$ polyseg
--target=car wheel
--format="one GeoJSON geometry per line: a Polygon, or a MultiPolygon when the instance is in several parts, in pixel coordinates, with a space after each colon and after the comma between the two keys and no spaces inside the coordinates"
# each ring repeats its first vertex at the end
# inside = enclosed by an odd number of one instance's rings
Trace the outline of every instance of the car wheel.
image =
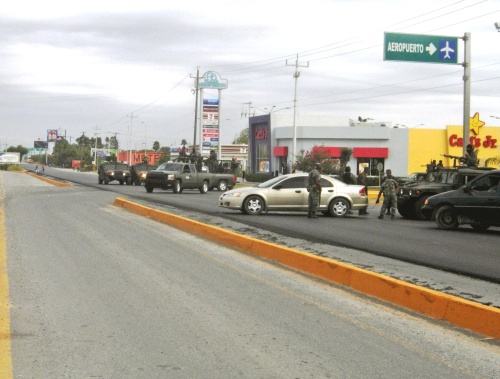
{"type": "Polygon", "coordinates": [[[425,202],[430,196],[431,195],[423,195],[416,201],[415,206],[415,212],[417,219],[422,220],[430,220],[430,218],[425,216],[422,212],[422,207],[424,206],[425,202]]]}
{"type": "Polygon", "coordinates": [[[147,185],[145,186],[147,193],[152,193],[154,188],[153,186],[147,185]]]}
{"type": "Polygon", "coordinates": [[[479,231],[486,231],[490,226],[490,225],[475,223],[473,224],[471,224],[471,226],[474,230],[479,231]]]}
{"type": "Polygon", "coordinates": [[[416,219],[417,217],[415,211],[415,201],[409,199],[409,200],[402,202],[398,202],[397,207],[397,209],[401,216],[407,219],[416,219]]]}
{"type": "Polygon", "coordinates": [[[203,183],[201,187],[199,189],[200,193],[205,194],[208,192],[208,183],[207,181],[203,181],[203,183]]]}
{"type": "Polygon", "coordinates": [[[348,213],[350,210],[350,206],[348,201],[344,199],[340,198],[336,198],[331,201],[329,207],[329,212],[332,216],[337,217],[345,217],[348,213]]]}
{"type": "Polygon", "coordinates": [[[176,193],[181,193],[182,191],[181,181],[180,180],[176,180],[173,187],[173,192],[176,193]]]}
{"type": "Polygon", "coordinates": [[[457,229],[459,225],[458,218],[454,209],[452,206],[441,206],[436,212],[435,218],[437,224],[441,229],[446,230],[452,230],[457,229]]]}
{"type": "Polygon", "coordinates": [[[124,183],[123,179],[122,181],[121,179],[119,182],[120,185],[123,185],[124,183]]]}
{"type": "Polygon", "coordinates": [[[220,181],[219,182],[217,188],[219,191],[223,191],[223,192],[227,191],[228,187],[227,185],[227,181],[223,180],[222,180],[220,181]]]}
{"type": "Polygon", "coordinates": [[[103,179],[105,185],[109,184],[110,181],[108,177],[104,177],[104,181],[103,179]]]}
{"type": "Polygon", "coordinates": [[[263,199],[258,196],[253,195],[244,200],[244,212],[251,215],[258,215],[262,213],[264,208],[264,204],[263,199]]]}

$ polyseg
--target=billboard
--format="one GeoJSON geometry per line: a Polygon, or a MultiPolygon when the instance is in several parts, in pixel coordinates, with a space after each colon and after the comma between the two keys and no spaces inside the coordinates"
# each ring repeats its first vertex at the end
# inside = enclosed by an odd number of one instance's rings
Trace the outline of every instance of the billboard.
{"type": "Polygon", "coordinates": [[[48,143],[47,141],[43,141],[38,140],[34,141],[34,147],[35,149],[40,148],[47,149],[48,147],[48,143]]]}
{"type": "Polygon", "coordinates": [[[53,129],[51,130],[47,130],[47,141],[50,142],[56,142],[54,141],[58,140],[58,130],[53,130],[53,129]]]}
{"type": "Polygon", "coordinates": [[[20,163],[20,153],[18,152],[0,152],[0,163],[20,163]]]}

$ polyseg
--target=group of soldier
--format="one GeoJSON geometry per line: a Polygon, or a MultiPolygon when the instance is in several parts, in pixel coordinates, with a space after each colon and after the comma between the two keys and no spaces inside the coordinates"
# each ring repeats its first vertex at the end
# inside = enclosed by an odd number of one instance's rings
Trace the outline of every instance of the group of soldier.
{"type": "MultiPolygon", "coordinates": [[[[399,190],[399,184],[393,176],[392,172],[389,168],[386,172],[386,176],[382,179],[376,203],[377,205],[380,201],[381,194],[385,195],[378,219],[383,219],[386,211],[391,214],[391,220],[395,220],[395,214],[397,206],[397,194],[399,190]]],[[[308,218],[317,218],[317,213],[319,206],[322,189],[321,184],[321,177],[320,173],[321,167],[321,163],[316,163],[314,169],[309,173],[308,182],[308,218]]],[[[342,181],[347,184],[356,184],[365,186],[365,193],[368,197],[367,177],[369,173],[368,167],[364,168],[363,172],[356,177],[351,171],[351,167],[347,166],[344,173],[341,177],[342,181]]],[[[367,209],[359,210],[359,215],[368,215],[367,209]]]]}

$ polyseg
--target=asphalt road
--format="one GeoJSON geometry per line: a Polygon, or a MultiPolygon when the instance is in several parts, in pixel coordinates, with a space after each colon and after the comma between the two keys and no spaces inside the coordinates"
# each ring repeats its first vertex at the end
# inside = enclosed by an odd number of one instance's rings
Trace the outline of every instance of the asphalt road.
{"type": "Polygon", "coordinates": [[[156,190],[151,194],[147,194],[143,187],[131,186],[120,186],[116,181],[106,186],[97,184],[97,177],[93,174],[86,174],[65,170],[46,168],[46,174],[101,189],[115,192],[128,197],[176,207],[182,210],[200,212],[209,215],[215,215],[222,218],[272,232],[282,236],[298,238],[311,243],[321,243],[337,248],[348,248],[363,251],[377,256],[393,258],[399,261],[411,263],[500,284],[500,255],[498,247],[500,228],[493,228],[483,233],[479,233],[466,226],[462,227],[457,231],[441,231],[434,222],[407,220],[399,216],[393,222],[388,218],[381,220],[376,219],[380,208],[372,204],[369,208],[370,215],[361,217],[356,214],[341,219],[321,216],[318,220],[308,220],[303,213],[271,213],[260,216],[251,216],[217,207],[220,192],[214,191],[204,195],[195,190],[185,191],[181,194],[174,194],[170,191],[156,190]]]}
{"type": "Polygon", "coordinates": [[[380,303],[338,287],[325,284],[133,214],[112,206],[116,193],[85,186],[58,188],[23,174],[1,173],[2,205],[5,218],[6,251],[10,298],[10,328],[13,374],[15,378],[97,377],[102,378],[340,378],[496,378],[500,376],[500,347],[497,342],[380,303]]]}

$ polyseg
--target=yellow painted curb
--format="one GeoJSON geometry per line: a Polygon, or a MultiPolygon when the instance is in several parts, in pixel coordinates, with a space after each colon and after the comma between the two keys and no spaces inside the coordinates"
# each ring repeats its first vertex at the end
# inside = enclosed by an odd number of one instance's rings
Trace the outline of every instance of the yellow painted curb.
{"type": "Polygon", "coordinates": [[[47,177],[42,176],[28,172],[26,172],[26,174],[39,179],[43,181],[47,182],[55,186],[62,187],[67,187],[74,186],[70,183],[67,183],[61,182],[47,178],[47,177]]]}
{"type": "Polygon", "coordinates": [[[10,313],[9,288],[8,279],[6,249],[5,226],[4,199],[5,195],[3,187],[0,187],[1,194],[0,211],[0,378],[8,379],[13,377],[11,346],[10,313]]]}
{"type": "Polygon", "coordinates": [[[500,309],[487,306],[406,282],[326,258],[235,233],[227,230],[130,202],[124,198],[115,198],[114,204],[136,213],[199,235],[240,250],[273,260],[287,266],[337,284],[344,285],[363,293],[421,313],[434,318],[447,321],[455,325],[495,338],[500,338],[500,309]]]}

